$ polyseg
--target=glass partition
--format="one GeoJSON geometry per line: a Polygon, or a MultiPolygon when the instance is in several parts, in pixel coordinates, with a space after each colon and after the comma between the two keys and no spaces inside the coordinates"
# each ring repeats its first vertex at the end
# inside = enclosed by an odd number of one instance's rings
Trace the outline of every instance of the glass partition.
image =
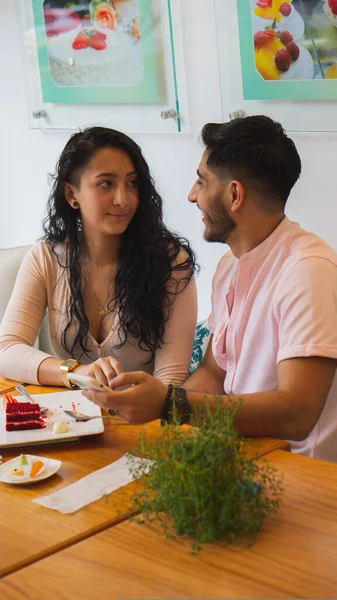
{"type": "Polygon", "coordinates": [[[336,113],[337,85],[337,2],[333,0],[239,0],[215,0],[215,6],[222,99],[224,119],[228,119],[228,114],[266,114],[279,121],[290,131],[337,131],[336,113]]]}
{"type": "Polygon", "coordinates": [[[28,109],[30,127],[44,129],[75,129],[95,124],[99,124],[122,129],[126,131],[180,132],[187,123],[185,92],[184,88],[179,98],[179,84],[182,79],[176,67],[175,54],[180,53],[181,37],[179,33],[179,12],[176,0],[65,0],[17,0],[22,36],[22,45],[28,109]]]}

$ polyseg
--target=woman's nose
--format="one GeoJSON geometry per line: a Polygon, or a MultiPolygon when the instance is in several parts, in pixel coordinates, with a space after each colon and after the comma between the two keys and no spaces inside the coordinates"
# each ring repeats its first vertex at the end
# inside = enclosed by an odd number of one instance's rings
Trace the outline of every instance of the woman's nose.
{"type": "Polygon", "coordinates": [[[114,204],[116,204],[120,206],[126,206],[128,203],[127,192],[124,186],[118,186],[115,193],[114,200],[114,204]]]}

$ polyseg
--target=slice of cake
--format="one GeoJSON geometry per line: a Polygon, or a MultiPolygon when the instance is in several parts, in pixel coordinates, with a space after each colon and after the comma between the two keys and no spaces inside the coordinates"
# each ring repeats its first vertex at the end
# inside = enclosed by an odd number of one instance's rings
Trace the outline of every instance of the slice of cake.
{"type": "Polygon", "coordinates": [[[39,429],[45,427],[45,424],[41,416],[41,410],[39,404],[26,402],[19,402],[9,394],[4,395],[6,419],[6,431],[14,431],[34,429],[39,429]]]}

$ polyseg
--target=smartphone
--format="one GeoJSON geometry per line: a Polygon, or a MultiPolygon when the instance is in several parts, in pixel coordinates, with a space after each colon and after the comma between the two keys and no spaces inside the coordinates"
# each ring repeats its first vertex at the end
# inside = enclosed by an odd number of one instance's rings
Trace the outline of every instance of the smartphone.
{"type": "Polygon", "coordinates": [[[101,383],[94,378],[87,376],[82,375],[75,373],[71,372],[67,374],[69,381],[77,386],[81,389],[99,391],[112,392],[111,388],[101,383]]]}

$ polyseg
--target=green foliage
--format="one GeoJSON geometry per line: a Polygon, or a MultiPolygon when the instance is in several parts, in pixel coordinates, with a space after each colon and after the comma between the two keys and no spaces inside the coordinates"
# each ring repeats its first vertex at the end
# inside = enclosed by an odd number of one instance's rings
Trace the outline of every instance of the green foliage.
{"type": "Polygon", "coordinates": [[[192,551],[200,550],[200,544],[221,539],[228,543],[249,545],[254,542],[256,533],[267,515],[276,512],[279,508],[282,490],[281,476],[264,461],[258,461],[258,457],[248,458],[243,451],[243,442],[232,425],[238,407],[230,406],[224,409],[218,400],[212,410],[208,406],[194,418],[193,424],[199,429],[182,427],[177,425],[165,426],[161,436],[155,439],[147,439],[146,434],[142,434],[137,454],[143,458],[138,462],[129,454],[130,470],[135,478],[141,480],[132,499],[134,510],[141,515],[136,521],[148,523],[158,519],[167,536],[187,535],[193,539],[192,551]],[[154,461],[150,466],[144,458],[154,461]]]}

